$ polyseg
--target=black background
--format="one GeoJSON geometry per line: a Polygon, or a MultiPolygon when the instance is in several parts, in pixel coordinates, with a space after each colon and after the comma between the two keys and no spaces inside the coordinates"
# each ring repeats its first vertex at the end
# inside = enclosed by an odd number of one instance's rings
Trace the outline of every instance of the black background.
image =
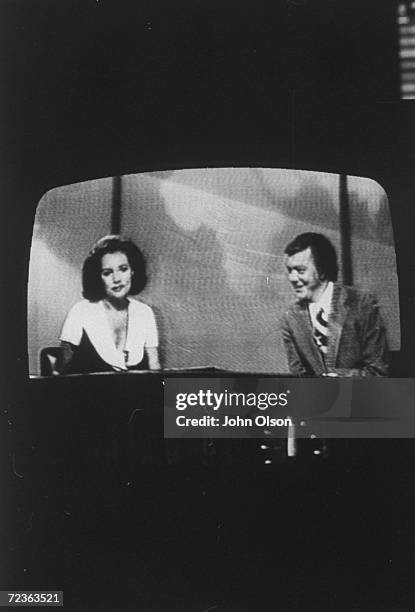
{"type": "MultiPolygon", "coordinates": [[[[6,543],[3,588],[61,588],[67,593],[68,609],[79,609],[97,596],[100,609],[176,610],[275,610],[411,609],[410,575],[414,564],[412,441],[335,441],[326,457],[313,455],[311,447],[290,462],[277,452],[267,473],[255,449],[216,449],[213,464],[205,447],[176,448],[169,466],[156,461],[152,450],[136,473],[127,475],[105,446],[106,432],[92,427],[99,406],[96,385],[87,381],[69,390],[65,402],[51,385],[38,386],[27,380],[26,304],[29,253],[36,203],[52,187],[95,178],[149,170],[213,166],[284,167],[346,173],[375,179],[388,193],[397,248],[403,350],[393,358],[394,375],[414,375],[415,312],[414,293],[414,113],[412,101],[400,101],[396,2],[378,1],[281,0],[252,2],[63,0],[3,1],[1,5],[2,138],[1,159],[3,232],[2,275],[4,409],[1,417],[7,439],[4,447],[6,543]],[[83,430],[76,425],[90,409],[92,416],[83,430]],[[71,441],[61,431],[71,429],[71,441]]],[[[111,397],[114,408],[105,414],[108,429],[126,392],[114,381],[101,393],[111,397]]],[[[157,439],[158,423],[151,423],[157,439]]]]}

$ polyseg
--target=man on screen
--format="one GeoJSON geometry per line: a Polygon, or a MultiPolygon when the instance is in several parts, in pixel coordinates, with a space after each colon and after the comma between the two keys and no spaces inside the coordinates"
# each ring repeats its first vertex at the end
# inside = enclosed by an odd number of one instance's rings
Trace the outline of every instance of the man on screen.
{"type": "Polygon", "coordinates": [[[338,268],[336,251],[331,243],[324,235],[315,233],[305,233],[296,237],[285,249],[285,263],[289,280],[295,292],[296,300],[285,315],[282,328],[283,339],[291,373],[300,376],[386,376],[388,371],[387,360],[387,346],[385,330],[376,300],[369,294],[337,282],[338,268]]]}

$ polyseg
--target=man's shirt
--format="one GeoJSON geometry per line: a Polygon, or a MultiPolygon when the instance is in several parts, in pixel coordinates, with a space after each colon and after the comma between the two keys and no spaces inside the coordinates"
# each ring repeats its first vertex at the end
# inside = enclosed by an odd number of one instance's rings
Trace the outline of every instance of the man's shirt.
{"type": "Polygon", "coordinates": [[[316,321],[317,315],[322,307],[328,318],[330,314],[332,306],[332,302],[333,290],[334,286],[333,282],[329,281],[327,286],[317,302],[309,302],[308,307],[309,312],[313,328],[316,327],[316,321]]]}

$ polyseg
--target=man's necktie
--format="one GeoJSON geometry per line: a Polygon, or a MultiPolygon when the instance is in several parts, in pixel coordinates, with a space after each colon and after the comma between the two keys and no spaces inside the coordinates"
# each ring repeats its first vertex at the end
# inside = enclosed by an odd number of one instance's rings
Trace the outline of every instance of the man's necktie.
{"type": "Polygon", "coordinates": [[[321,307],[317,314],[314,327],[313,332],[314,339],[319,349],[324,356],[327,352],[328,342],[328,320],[327,313],[321,307]]]}

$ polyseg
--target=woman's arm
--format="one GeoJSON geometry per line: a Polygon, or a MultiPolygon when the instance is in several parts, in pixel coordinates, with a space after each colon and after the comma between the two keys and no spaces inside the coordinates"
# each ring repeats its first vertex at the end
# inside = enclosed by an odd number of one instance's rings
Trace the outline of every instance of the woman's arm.
{"type": "Polygon", "coordinates": [[[65,319],[60,336],[60,348],[61,346],[60,356],[55,367],[58,374],[63,374],[67,373],[68,369],[78,345],[80,344],[83,332],[86,311],[85,308],[85,301],[76,304],[70,309],[65,319]]]}
{"type": "Polygon", "coordinates": [[[148,363],[148,368],[151,370],[160,370],[161,368],[158,349],[157,347],[145,347],[145,353],[147,357],[148,363]]]}
{"type": "Polygon", "coordinates": [[[57,374],[63,374],[69,365],[73,357],[74,352],[76,347],[69,342],[65,341],[61,341],[60,344],[61,349],[60,357],[57,361],[55,368],[57,374]]]}

